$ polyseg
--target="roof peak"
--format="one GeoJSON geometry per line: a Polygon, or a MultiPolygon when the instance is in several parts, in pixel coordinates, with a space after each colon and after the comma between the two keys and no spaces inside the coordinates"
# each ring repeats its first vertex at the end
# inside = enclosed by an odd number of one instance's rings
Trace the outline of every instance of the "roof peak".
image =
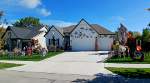
{"type": "Polygon", "coordinates": [[[120,27],[124,27],[126,26],[122,23],[120,23],[120,27]]]}
{"type": "Polygon", "coordinates": [[[79,23],[83,21],[87,23],[88,23],[83,17],[79,22],[79,23]]]}

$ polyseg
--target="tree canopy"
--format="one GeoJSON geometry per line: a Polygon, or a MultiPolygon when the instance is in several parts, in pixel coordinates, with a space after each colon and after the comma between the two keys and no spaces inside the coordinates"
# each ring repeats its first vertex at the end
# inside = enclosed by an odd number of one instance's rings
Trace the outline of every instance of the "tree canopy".
{"type": "Polygon", "coordinates": [[[0,20],[3,15],[4,17],[4,12],[0,10],[0,20]]]}
{"type": "Polygon", "coordinates": [[[150,29],[148,28],[144,29],[143,30],[143,41],[148,42],[150,42],[150,29]]]}
{"type": "Polygon", "coordinates": [[[39,18],[31,17],[24,17],[26,18],[22,18],[17,21],[13,24],[13,26],[20,27],[24,27],[35,26],[39,26],[40,25],[40,21],[39,18]]]}

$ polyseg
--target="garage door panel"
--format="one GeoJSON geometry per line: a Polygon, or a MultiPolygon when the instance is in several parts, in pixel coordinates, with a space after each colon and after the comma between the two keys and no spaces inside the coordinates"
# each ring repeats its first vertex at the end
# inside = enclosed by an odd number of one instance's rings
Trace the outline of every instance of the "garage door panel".
{"type": "Polygon", "coordinates": [[[111,38],[101,38],[98,40],[99,42],[98,46],[99,44],[99,50],[104,51],[112,50],[111,49],[111,45],[113,41],[113,39],[111,38]]]}
{"type": "Polygon", "coordinates": [[[75,38],[72,42],[72,50],[77,51],[85,51],[94,50],[95,46],[94,47],[95,43],[95,42],[93,38],[85,38],[83,39],[79,38],[75,38]]]}

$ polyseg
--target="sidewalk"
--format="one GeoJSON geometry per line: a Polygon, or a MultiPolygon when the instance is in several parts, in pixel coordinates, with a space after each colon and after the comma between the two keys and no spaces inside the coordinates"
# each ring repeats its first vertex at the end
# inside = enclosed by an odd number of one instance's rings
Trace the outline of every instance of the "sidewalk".
{"type": "Polygon", "coordinates": [[[38,62],[35,61],[22,61],[10,60],[0,60],[0,62],[7,63],[8,63],[21,64],[33,64],[38,62]]]}
{"type": "Polygon", "coordinates": [[[116,63],[104,63],[104,66],[107,67],[117,67],[120,68],[118,67],[127,68],[150,68],[150,64],[130,64],[116,63]]]}

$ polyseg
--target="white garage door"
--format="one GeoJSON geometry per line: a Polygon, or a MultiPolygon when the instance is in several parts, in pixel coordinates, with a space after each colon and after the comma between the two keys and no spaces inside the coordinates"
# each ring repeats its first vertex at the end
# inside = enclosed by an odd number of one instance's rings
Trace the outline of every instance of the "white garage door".
{"type": "Polygon", "coordinates": [[[72,40],[71,47],[72,45],[72,50],[75,51],[88,51],[95,50],[95,39],[93,38],[82,38],[84,39],[79,38],[75,38],[72,40]]]}
{"type": "Polygon", "coordinates": [[[111,50],[111,46],[113,42],[113,39],[111,38],[106,38],[108,37],[104,38],[101,38],[98,40],[99,42],[98,46],[99,44],[99,49],[102,51],[107,51],[111,50]]]}

